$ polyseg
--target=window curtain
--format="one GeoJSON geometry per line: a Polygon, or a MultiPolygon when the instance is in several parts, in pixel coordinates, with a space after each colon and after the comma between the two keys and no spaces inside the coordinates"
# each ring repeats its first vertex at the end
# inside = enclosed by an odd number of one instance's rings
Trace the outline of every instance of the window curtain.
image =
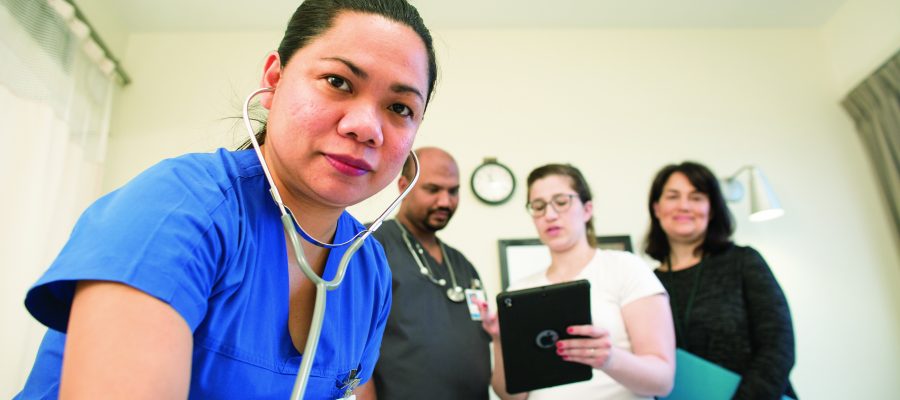
{"type": "Polygon", "coordinates": [[[106,146],[111,101],[117,85],[108,62],[104,64],[103,50],[88,36],[89,29],[75,18],[74,6],[62,0],[0,0],[0,123],[3,141],[0,147],[0,209],[4,213],[0,230],[0,254],[3,260],[0,298],[0,355],[0,398],[10,398],[20,390],[31,368],[37,348],[45,328],[32,319],[23,306],[25,292],[56,257],[82,210],[100,194],[102,171],[106,146]]]}
{"type": "Polygon", "coordinates": [[[874,168],[880,185],[893,219],[896,238],[900,239],[900,52],[898,52],[875,72],[849,93],[842,103],[846,111],[850,114],[874,168]]]}

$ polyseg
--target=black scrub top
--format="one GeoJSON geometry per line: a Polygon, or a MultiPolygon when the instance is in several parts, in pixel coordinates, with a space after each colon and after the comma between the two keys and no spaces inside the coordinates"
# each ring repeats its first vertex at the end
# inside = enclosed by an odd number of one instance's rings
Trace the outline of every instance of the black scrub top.
{"type": "MultiPolygon", "coordinates": [[[[403,239],[401,229],[396,220],[386,221],[373,235],[384,247],[393,276],[393,301],[374,375],[378,399],[408,399],[424,395],[430,400],[488,399],[491,372],[490,359],[490,336],[482,329],[480,321],[472,321],[466,301],[458,303],[450,301],[445,292],[453,285],[446,264],[439,264],[425,251],[424,256],[436,279],[446,279],[446,286],[439,286],[423,275],[403,239]]],[[[458,285],[465,289],[482,289],[477,272],[470,262],[457,250],[444,244],[446,253],[453,268],[458,285]]],[[[407,237],[415,250],[416,240],[411,234],[407,237]]]]}

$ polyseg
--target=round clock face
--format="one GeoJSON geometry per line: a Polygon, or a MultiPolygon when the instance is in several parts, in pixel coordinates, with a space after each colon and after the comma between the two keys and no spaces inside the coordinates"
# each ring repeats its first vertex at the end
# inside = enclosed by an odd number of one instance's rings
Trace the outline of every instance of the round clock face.
{"type": "Polygon", "coordinates": [[[471,185],[473,192],[478,199],[488,204],[497,205],[504,203],[510,199],[515,189],[515,178],[511,170],[502,164],[490,161],[482,164],[476,168],[471,177],[471,185]]]}

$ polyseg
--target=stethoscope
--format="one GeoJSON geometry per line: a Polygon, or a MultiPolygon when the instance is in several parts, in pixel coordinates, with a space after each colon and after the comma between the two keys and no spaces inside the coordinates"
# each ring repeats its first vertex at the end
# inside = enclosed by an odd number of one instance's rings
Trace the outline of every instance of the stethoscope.
{"type": "MultiPolygon", "coordinates": [[[[409,237],[410,235],[406,228],[398,221],[394,220],[401,231],[403,240],[410,254],[419,268],[419,272],[430,280],[434,284],[441,287],[445,287],[447,283],[445,279],[438,279],[432,271],[424,253],[424,248],[416,241],[416,250],[414,250],[409,237]]],[[[454,269],[442,243],[439,242],[439,247],[441,251],[442,257],[448,268],[452,286],[446,290],[446,294],[449,299],[454,302],[459,303],[465,300],[465,293],[462,287],[458,285],[455,275],[454,269]]]]}
{"type": "Polygon", "coordinates": [[[351,258],[362,245],[365,239],[380,227],[389,214],[394,210],[415,185],[419,177],[420,168],[418,159],[414,152],[410,153],[415,165],[415,174],[410,184],[369,227],[343,243],[327,244],[313,238],[294,219],[290,210],[284,203],[268,169],[249,118],[249,104],[256,95],[265,92],[273,92],[274,88],[262,88],[250,93],[243,106],[243,120],[252,144],[270,186],[269,192],[280,209],[282,226],[290,239],[297,263],[304,275],[316,285],[316,298],[310,328],[301,363],[290,399],[300,400],[304,394],[317,348],[323,322],[326,299],[326,292],[337,288],[342,281],[351,258]],[[350,245],[341,259],[335,277],[329,281],[324,280],[316,274],[308,263],[297,235],[297,231],[307,241],[317,246],[330,249],[350,245]]]}

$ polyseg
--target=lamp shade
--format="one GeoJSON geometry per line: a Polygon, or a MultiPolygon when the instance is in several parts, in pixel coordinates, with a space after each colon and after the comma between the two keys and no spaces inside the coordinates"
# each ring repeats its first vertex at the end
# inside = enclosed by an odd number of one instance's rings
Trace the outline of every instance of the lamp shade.
{"type": "Polygon", "coordinates": [[[759,168],[751,167],[749,184],[750,190],[750,202],[751,212],[749,218],[752,221],[764,221],[780,217],[784,214],[784,210],[782,209],[778,200],[767,180],[765,176],[759,168]]]}

